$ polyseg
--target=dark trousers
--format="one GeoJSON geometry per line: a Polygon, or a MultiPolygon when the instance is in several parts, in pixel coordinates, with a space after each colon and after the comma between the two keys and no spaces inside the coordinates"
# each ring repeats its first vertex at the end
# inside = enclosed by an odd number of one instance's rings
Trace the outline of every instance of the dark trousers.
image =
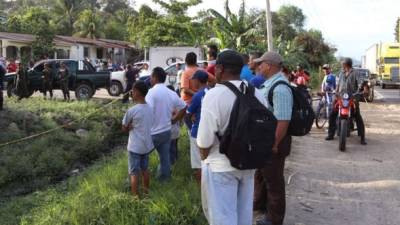
{"type": "Polygon", "coordinates": [[[176,160],[177,162],[178,156],[178,139],[171,139],[170,152],[170,161],[171,165],[175,164],[176,160]]]}
{"type": "Polygon", "coordinates": [[[3,100],[4,102],[3,97],[3,90],[0,86],[0,110],[3,110],[3,100]]]}
{"type": "Polygon", "coordinates": [[[68,82],[61,82],[60,85],[60,87],[63,93],[64,99],[65,100],[70,100],[70,96],[69,91],[68,82]]]}
{"type": "Polygon", "coordinates": [[[264,168],[256,170],[255,177],[254,206],[253,205],[254,210],[266,211],[267,215],[267,218],[271,221],[273,225],[279,225],[283,224],[286,209],[285,188],[284,170],[286,157],[290,154],[291,144],[291,137],[287,135],[282,141],[278,148],[278,154],[274,154],[270,163],[265,166],[264,168]]]}
{"type": "Polygon", "coordinates": [[[130,96],[129,92],[131,91],[134,83],[132,82],[128,82],[124,93],[122,101],[125,103],[129,101],[129,96],[130,96]]]}
{"type": "MultiPolygon", "coordinates": [[[[357,101],[355,101],[355,111],[352,116],[355,118],[357,126],[357,130],[358,134],[361,138],[363,141],[365,138],[365,126],[360,111],[359,102],[357,101]]],[[[337,121],[338,113],[339,113],[337,109],[333,108],[332,112],[329,118],[329,126],[328,135],[332,137],[336,134],[335,133],[337,126],[336,119],[337,121]]]]}
{"type": "Polygon", "coordinates": [[[49,92],[50,96],[51,99],[53,96],[53,90],[52,83],[50,82],[44,82],[43,85],[43,94],[45,98],[47,94],[47,90],[49,92]]]}

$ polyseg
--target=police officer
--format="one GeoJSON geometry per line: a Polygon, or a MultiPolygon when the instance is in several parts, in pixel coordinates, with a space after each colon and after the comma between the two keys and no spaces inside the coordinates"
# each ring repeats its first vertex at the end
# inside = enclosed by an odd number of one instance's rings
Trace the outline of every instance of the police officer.
{"type": "Polygon", "coordinates": [[[20,61],[18,61],[16,62],[17,66],[17,70],[16,73],[17,77],[16,84],[18,99],[19,100],[20,100],[25,97],[25,98],[28,97],[28,86],[27,88],[28,79],[27,74],[24,67],[20,61]]]}
{"type": "Polygon", "coordinates": [[[4,77],[6,73],[6,69],[5,62],[3,58],[0,58],[0,111],[3,110],[3,92],[4,86],[3,88],[4,77]]]}
{"type": "Polygon", "coordinates": [[[63,93],[64,99],[69,101],[70,100],[69,87],[69,71],[64,62],[61,62],[60,68],[58,72],[58,77],[60,81],[60,87],[63,93]]]}
{"type": "Polygon", "coordinates": [[[128,63],[127,68],[125,75],[125,79],[127,83],[127,84],[124,95],[122,101],[123,103],[127,103],[129,100],[129,91],[132,90],[132,87],[136,80],[136,78],[142,68],[133,68],[133,67],[130,63],[129,65],[128,63]]]}
{"type": "Polygon", "coordinates": [[[53,97],[53,74],[52,70],[47,62],[46,64],[45,62],[42,78],[42,88],[44,97],[46,100],[47,91],[48,91],[50,95],[50,99],[54,98],[53,97]]]}

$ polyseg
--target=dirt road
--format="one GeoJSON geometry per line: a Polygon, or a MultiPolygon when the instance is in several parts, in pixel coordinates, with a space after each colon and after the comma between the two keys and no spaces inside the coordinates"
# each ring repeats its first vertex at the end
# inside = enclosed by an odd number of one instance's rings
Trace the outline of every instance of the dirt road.
{"type": "Polygon", "coordinates": [[[373,104],[362,104],[362,114],[366,123],[367,138],[368,146],[359,145],[359,139],[354,132],[350,138],[346,153],[338,151],[338,139],[328,142],[324,140],[326,134],[324,130],[314,129],[309,136],[294,139],[292,154],[288,159],[286,167],[287,191],[287,209],[285,225],[400,225],[400,104],[385,103],[382,99],[373,104]]]}

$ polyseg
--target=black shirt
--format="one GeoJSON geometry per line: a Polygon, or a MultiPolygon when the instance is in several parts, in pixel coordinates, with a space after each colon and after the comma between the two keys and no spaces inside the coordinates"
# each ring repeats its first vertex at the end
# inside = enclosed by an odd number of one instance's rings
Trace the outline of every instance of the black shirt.
{"type": "Polygon", "coordinates": [[[134,68],[133,69],[127,70],[126,75],[125,74],[128,83],[134,83],[136,80],[136,76],[139,74],[140,70],[141,69],[134,68]]]}

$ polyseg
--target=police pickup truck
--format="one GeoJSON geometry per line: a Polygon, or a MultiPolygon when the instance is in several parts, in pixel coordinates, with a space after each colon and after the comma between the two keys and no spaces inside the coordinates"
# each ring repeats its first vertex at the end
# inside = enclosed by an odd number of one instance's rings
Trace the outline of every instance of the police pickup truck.
{"type": "MultiPolygon", "coordinates": [[[[90,99],[95,93],[98,88],[107,88],[108,90],[110,79],[110,71],[101,71],[97,72],[93,66],[88,62],[84,60],[58,59],[50,59],[48,60],[43,60],[36,63],[32,68],[27,71],[28,83],[27,82],[28,90],[28,96],[23,97],[29,97],[36,91],[42,91],[42,79],[44,64],[48,62],[53,74],[53,90],[60,89],[59,78],[57,74],[61,63],[64,62],[69,70],[69,88],[71,91],[75,91],[75,95],[78,100],[90,99]]],[[[10,73],[5,75],[5,86],[7,86],[7,96],[17,95],[16,86],[16,73],[10,73]]]]}

